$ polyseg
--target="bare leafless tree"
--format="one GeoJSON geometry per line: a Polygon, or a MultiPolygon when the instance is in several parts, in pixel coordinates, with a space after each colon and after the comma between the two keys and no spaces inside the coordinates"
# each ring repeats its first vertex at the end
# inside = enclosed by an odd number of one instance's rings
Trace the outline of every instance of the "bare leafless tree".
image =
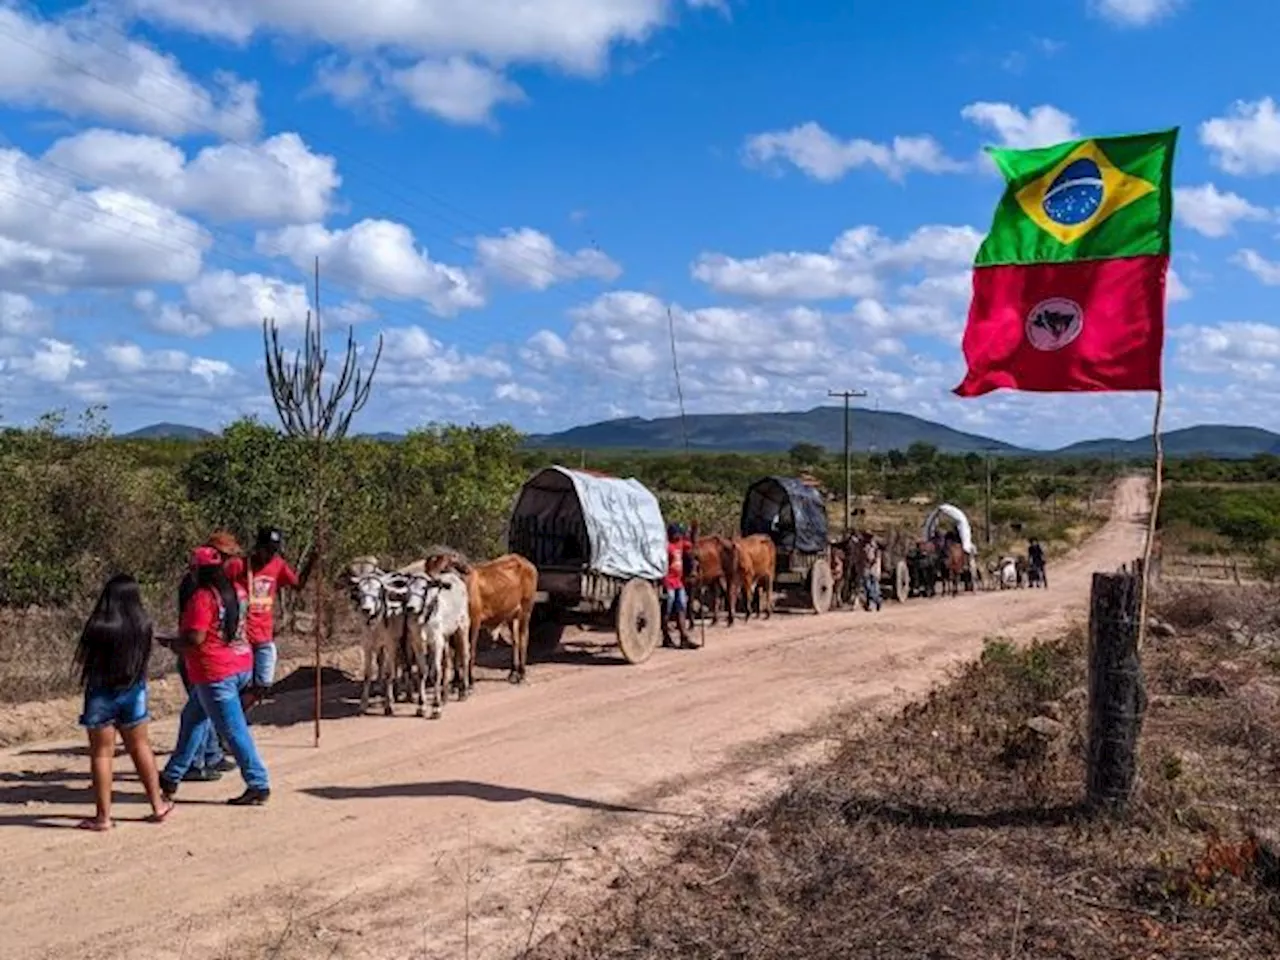
{"type": "Polygon", "coordinates": [[[281,345],[275,318],[263,319],[263,343],[268,383],[283,430],[288,436],[309,441],[314,458],[313,483],[314,527],[309,572],[315,593],[313,628],[315,656],[314,743],[319,746],[322,693],[321,640],[325,633],[325,612],[327,505],[332,486],[329,480],[327,447],[345,438],[353,418],[367,404],[384,343],[380,334],[368,372],[361,371],[353,327],[349,329],[343,361],[335,376],[327,373],[329,354],[324,344],[319,292],[319,262],[317,258],[314,281],[314,311],[307,311],[302,347],[289,358],[281,345]]]}

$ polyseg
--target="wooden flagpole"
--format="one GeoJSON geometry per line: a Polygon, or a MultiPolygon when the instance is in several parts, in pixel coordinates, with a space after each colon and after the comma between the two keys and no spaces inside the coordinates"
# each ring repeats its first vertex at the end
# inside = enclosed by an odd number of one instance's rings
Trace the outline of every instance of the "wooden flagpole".
{"type": "Polygon", "coordinates": [[[1151,578],[1150,574],[1154,543],[1157,535],[1158,515],[1161,503],[1163,485],[1164,455],[1161,427],[1164,397],[1163,388],[1157,394],[1153,424],[1154,484],[1151,500],[1151,505],[1143,557],[1137,646],[1140,652],[1146,634],[1148,614],[1148,602],[1151,578]]]}

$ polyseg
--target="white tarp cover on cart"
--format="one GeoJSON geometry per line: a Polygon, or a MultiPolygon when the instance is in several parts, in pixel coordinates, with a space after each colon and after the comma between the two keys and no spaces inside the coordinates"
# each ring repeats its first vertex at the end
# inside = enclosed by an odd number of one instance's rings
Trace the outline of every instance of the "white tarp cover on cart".
{"type": "Polygon", "coordinates": [[[542,568],[585,565],[594,572],[620,578],[662,579],[667,569],[666,528],[657,499],[641,482],[556,466],[542,470],[526,482],[516,500],[508,530],[508,547],[542,568]]]}
{"type": "Polygon", "coordinates": [[[923,539],[928,540],[932,538],[937,528],[940,515],[944,515],[951,519],[955,524],[960,537],[962,547],[967,554],[974,554],[975,550],[972,540],[970,522],[962,510],[950,504],[944,503],[933,510],[926,519],[923,532],[923,539]]]}

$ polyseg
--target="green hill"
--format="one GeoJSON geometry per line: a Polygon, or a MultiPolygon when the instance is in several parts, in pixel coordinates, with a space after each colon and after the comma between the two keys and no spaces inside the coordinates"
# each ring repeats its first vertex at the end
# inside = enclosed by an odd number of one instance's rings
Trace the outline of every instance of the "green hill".
{"type": "MultiPolygon", "coordinates": [[[[797,443],[813,443],[834,452],[843,450],[843,407],[819,407],[801,412],[697,415],[687,417],[690,449],[705,451],[732,452],[771,452],[788,450],[797,443]]],[[[987,449],[1008,454],[1023,452],[1013,445],[957,430],[906,414],[853,408],[851,415],[852,448],[859,452],[907,448],[914,443],[931,444],[946,453],[980,452],[987,449]]],[[[683,450],[684,443],[680,417],[652,419],[628,418],[580,426],[555,434],[529,436],[526,445],[533,448],[667,450],[683,450]]]]}

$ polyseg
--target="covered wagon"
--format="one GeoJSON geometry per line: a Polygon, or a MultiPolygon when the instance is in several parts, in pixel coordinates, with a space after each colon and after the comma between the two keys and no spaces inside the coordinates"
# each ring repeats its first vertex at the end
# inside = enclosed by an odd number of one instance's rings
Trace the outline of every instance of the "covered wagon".
{"type": "Polygon", "coordinates": [[[658,499],[638,480],[613,477],[591,471],[555,466],[538,471],[521,487],[508,525],[508,550],[527,558],[539,570],[531,639],[536,647],[555,647],[567,624],[611,624],[623,656],[630,664],[646,661],[661,641],[661,608],[658,587],[667,569],[667,537],[658,499]]]}
{"type": "Polygon", "coordinates": [[[815,488],[797,478],[769,476],[758,480],[749,487],[742,506],[740,528],[741,536],[768,535],[776,547],[775,587],[790,599],[802,598],[818,614],[827,612],[831,605],[834,585],[829,558],[828,521],[822,496],[815,488]]]}

